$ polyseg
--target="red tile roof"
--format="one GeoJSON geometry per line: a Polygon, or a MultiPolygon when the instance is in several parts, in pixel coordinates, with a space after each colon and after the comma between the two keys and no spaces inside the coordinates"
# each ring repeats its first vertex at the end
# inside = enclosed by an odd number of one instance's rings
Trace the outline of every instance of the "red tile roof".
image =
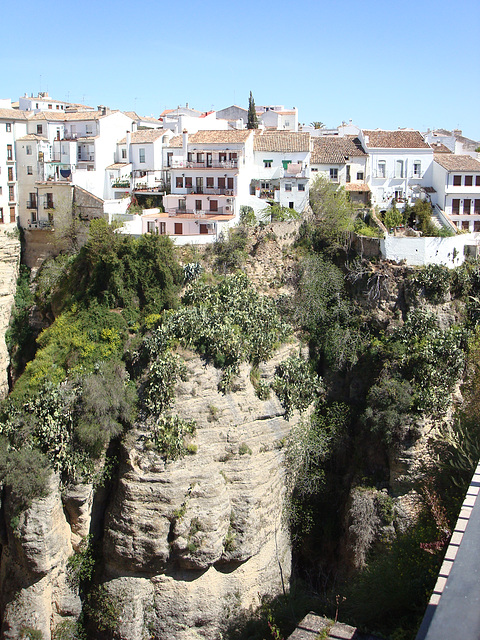
{"type": "Polygon", "coordinates": [[[310,134],[288,131],[269,131],[255,130],[254,151],[289,153],[294,152],[306,152],[310,151],[310,134]]]}
{"type": "Polygon", "coordinates": [[[419,131],[401,129],[396,131],[374,130],[362,130],[365,138],[365,143],[368,148],[394,148],[399,149],[404,148],[408,149],[413,148],[430,148],[419,131]]]}
{"type": "Polygon", "coordinates": [[[468,155],[444,154],[442,153],[438,154],[434,153],[434,161],[448,171],[465,171],[480,172],[480,162],[468,155]]]}
{"type": "Polygon", "coordinates": [[[351,157],[367,157],[362,147],[360,141],[356,136],[350,135],[345,137],[335,136],[319,136],[313,138],[313,149],[311,159],[311,164],[345,164],[346,160],[351,157]]]}

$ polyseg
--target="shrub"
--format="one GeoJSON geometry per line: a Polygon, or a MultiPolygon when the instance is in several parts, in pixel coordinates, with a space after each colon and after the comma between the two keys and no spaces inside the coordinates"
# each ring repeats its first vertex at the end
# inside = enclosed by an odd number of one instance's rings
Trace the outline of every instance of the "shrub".
{"type": "Polygon", "coordinates": [[[444,302],[450,291],[450,286],[452,279],[450,270],[444,265],[431,264],[419,269],[411,276],[410,281],[413,288],[416,293],[423,292],[426,298],[434,303],[444,302]]]}
{"type": "Polygon", "coordinates": [[[50,473],[47,459],[40,451],[26,447],[16,450],[10,448],[5,437],[0,437],[0,479],[10,490],[17,512],[21,512],[30,506],[33,499],[44,497],[47,493],[47,484],[50,473]]]}
{"type": "Polygon", "coordinates": [[[240,208],[240,224],[244,226],[255,226],[257,221],[254,210],[251,206],[242,205],[240,208]]]}
{"type": "Polygon", "coordinates": [[[67,580],[72,587],[77,589],[81,586],[88,585],[92,580],[95,567],[95,559],[93,549],[92,535],[87,535],[81,542],[78,549],[73,555],[68,558],[67,565],[67,580]]]}
{"type": "Polygon", "coordinates": [[[248,231],[243,226],[228,230],[228,238],[221,237],[214,243],[213,248],[215,259],[215,268],[220,272],[224,273],[238,269],[244,265],[248,254],[246,250],[248,243],[248,231]]]}
{"type": "Polygon", "coordinates": [[[317,375],[311,371],[309,362],[298,356],[290,356],[288,359],[279,364],[276,368],[272,387],[279,399],[285,411],[285,418],[289,419],[295,409],[301,412],[305,411],[308,407],[323,391],[323,387],[321,381],[317,375]]]}
{"type": "Polygon", "coordinates": [[[185,420],[176,415],[163,415],[158,417],[153,426],[151,434],[144,439],[147,446],[151,443],[165,460],[176,460],[188,454],[196,453],[196,449],[190,448],[186,441],[187,438],[194,435],[196,431],[196,422],[185,420]]]}

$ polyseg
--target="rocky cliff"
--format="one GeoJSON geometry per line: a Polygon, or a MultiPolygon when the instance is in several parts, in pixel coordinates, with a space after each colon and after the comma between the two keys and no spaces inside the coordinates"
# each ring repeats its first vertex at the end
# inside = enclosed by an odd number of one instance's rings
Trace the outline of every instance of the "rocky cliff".
{"type": "Polygon", "coordinates": [[[19,239],[15,234],[14,229],[14,225],[3,225],[0,229],[0,399],[6,396],[8,392],[8,381],[7,372],[9,361],[8,351],[5,342],[5,333],[9,324],[14,298],[19,270],[21,248],[19,239]]]}
{"type": "MultiPolygon", "coordinates": [[[[282,518],[285,490],[282,446],[292,424],[299,420],[297,415],[287,422],[282,407],[275,396],[265,401],[258,400],[250,380],[250,367],[244,364],[231,392],[223,395],[217,389],[221,373],[192,353],[184,352],[189,378],[177,386],[175,411],[183,418],[196,420],[195,453],[177,461],[167,463],[148,446],[148,432],[138,423],[121,444],[118,474],[102,515],[92,517],[97,499],[91,486],[70,487],[61,495],[54,477],[49,497],[36,501],[17,521],[6,509],[1,571],[3,602],[3,638],[18,638],[23,627],[39,629],[47,640],[60,621],[78,616],[81,604],[78,594],[69,586],[66,569],[68,556],[88,532],[100,538],[102,546],[101,570],[97,577],[115,605],[117,637],[127,640],[217,638],[221,627],[242,610],[259,604],[260,595],[280,593],[290,576],[289,542],[282,518]]],[[[276,365],[295,347],[287,344],[261,370],[262,378],[271,379],[276,365]]]]}

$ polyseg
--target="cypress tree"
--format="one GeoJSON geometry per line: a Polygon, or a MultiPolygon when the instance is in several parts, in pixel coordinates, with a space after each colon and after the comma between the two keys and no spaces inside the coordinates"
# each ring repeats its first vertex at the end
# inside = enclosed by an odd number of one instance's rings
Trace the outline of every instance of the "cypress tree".
{"type": "Polygon", "coordinates": [[[258,124],[259,126],[257,115],[256,116],[255,104],[252,93],[250,90],[249,102],[248,113],[247,125],[247,129],[258,129],[258,124]]]}

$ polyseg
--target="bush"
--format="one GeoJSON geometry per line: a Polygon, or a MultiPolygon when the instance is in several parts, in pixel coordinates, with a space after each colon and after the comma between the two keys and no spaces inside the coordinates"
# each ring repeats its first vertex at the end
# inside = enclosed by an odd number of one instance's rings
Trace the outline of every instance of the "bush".
{"type": "Polygon", "coordinates": [[[220,238],[213,244],[213,250],[215,257],[215,268],[220,272],[224,273],[238,269],[244,265],[248,255],[246,250],[248,243],[248,231],[243,226],[228,230],[228,238],[220,238]]]}
{"type": "Polygon", "coordinates": [[[151,435],[145,437],[145,444],[147,448],[151,445],[158,451],[165,461],[170,460],[176,460],[188,454],[192,454],[196,452],[196,448],[190,447],[186,442],[189,436],[193,436],[196,431],[196,422],[182,419],[177,415],[164,415],[157,418],[153,426],[151,435]]]}
{"type": "Polygon", "coordinates": [[[272,387],[279,399],[285,411],[285,418],[289,419],[295,409],[301,412],[305,411],[308,407],[323,391],[323,387],[321,381],[317,375],[311,371],[309,362],[298,356],[291,356],[276,367],[275,374],[272,387]]]}
{"type": "Polygon", "coordinates": [[[450,285],[452,281],[452,275],[449,269],[443,265],[431,264],[419,269],[411,276],[410,281],[413,289],[417,295],[421,291],[428,300],[434,303],[439,303],[445,301],[450,291],[450,285]]]}
{"type": "Polygon", "coordinates": [[[47,484],[50,473],[47,459],[40,451],[26,447],[16,450],[10,448],[5,437],[0,437],[0,479],[10,490],[17,512],[21,512],[30,506],[33,499],[44,497],[47,492],[47,484]]]}

